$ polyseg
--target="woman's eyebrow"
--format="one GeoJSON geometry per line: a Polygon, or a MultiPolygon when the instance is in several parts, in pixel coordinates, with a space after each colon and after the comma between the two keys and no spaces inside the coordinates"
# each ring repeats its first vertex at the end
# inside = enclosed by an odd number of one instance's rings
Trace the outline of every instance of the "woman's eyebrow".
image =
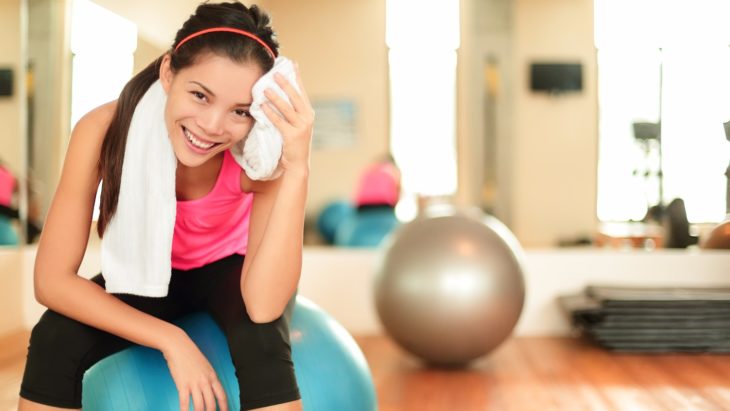
{"type": "MultiPolygon", "coordinates": [[[[201,83],[196,81],[192,80],[188,82],[198,85],[200,87],[207,93],[213,97],[216,97],[215,92],[214,94],[211,90],[201,83]]],[[[246,107],[251,106],[252,103],[237,103],[234,105],[238,106],[242,106],[246,107]]]]}

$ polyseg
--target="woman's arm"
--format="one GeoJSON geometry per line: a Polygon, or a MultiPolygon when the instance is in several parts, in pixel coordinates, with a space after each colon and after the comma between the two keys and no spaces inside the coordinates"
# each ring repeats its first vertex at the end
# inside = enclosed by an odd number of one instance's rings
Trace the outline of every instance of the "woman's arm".
{"type": "Polygon", "coordinates": [[[73,130],[59,184],[50,207],[47,219],[39,241],[34,271],[34,286],[36,299],[42,304],[53,310],[84,323],[120,336],[133,342],[160,349],[164,347],[169,336],[179,334],[173,325],[136,310],[119,300],[91,281],[77,275],[88,241],[95,195],[100,179],[97,165],[105,132],[113,115],[115,104],[110,103],[94,110],[82,118],[73,130]]]}
{"type": "Polygon", "coordinates": [[[255,322],[271,322],[280,316],[296,290],[301,270],[305,208],[308,190],[309,156],[314,114],[297,69],[297,79],[301,95],[281,77],[277,75],[277,81],[292,102],[291,106],[274,93],[265,93],[284,117],[277,116],[269,107],[263,105],[266,114],[280,131],[284,140],[282,158],[283,176],[274,181],[255,184],[255,194],[249,229],[249,242],[241,280],[241,290],[249,316],[255,322]]]}
{"type": "Polygon", "coordinates": [[[80,120],[73,131],[59,185],[53,199],[38,247],[34,272],[34,284],[36,299],[45,306],[68,317],[136,343],[161,350],[166,360],[179,393],[181,408],[187,410],[191,395],[196,409],[201,409],[204,402],[207,409],[215,409],[215,398],[222,410],[227,411],[226,395],[213,368],[194,343],[182,329],[177,326],[131,307],[106,291],[95,283],[77,275],[88,240],[96,191],[100,180],[98,165],[103,138],[111,120],[115,108],[113,102],[93,111],[80,120]]]}

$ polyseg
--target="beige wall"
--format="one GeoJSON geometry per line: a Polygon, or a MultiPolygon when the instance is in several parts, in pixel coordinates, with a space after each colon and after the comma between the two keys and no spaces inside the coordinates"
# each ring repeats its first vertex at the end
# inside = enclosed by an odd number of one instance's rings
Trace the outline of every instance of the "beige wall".
{"type": "Polygon", "coordinates": [[[307,91],[312,101],[335,99],[344,99],[354,101],[356,108],[356,123],[357,145],[350,149],[314,150],[311,159],[311,181],[308,205],[308,211],[315,213],[330,199],[346,197],[350,199],[360,171],[369,162],[389,151],[387,64],[387,49],[385,43],[385,0],[311,0],[305,1],[270,0],[260,3],[272,16],[281,46],[281,52],[299,63],[307,91]]]}
{"type": "Polygon", "coordinates": [[[511,166],[514,158],[518,153],[514,152],[513,126],[515,70],[513,38],[514,34],[514,17],[512,0],[461,0],[461,46],[458,52],[457,83],[457,119],[459,186],[457,200],[459,204],[482,206],[508,226],[512,225],[512,197],[513,187],[511,166]],[[489,60],[497,75],[488,79],[486,75],[486,65],[489,60]]]}
{"type": "MultiPolygon", "coordinates": [[[[596,226],[595,208],[597,147],[597,112],[595,52],[593,45],[593,9],[591,0],[533,0],[493,1],[489,8],[479,1],[462,0],[462,45],[459,51],[457,132],[460,183],[457,201],[462,204],[481,205],[484,153],[483,61],[487,54],[498,56],[502,70],[497,132],[499,181],[497,211],[526,247],[554,246],[559,239],[591,234],[596,226]],[[584,64],[584,89],[582,93],[554,98],[528,91],[528,63],[536,59],[577,60],[584,64]]],[[[282,53],[299,61],[311,99],[352,98],[358,106],[358,148],[351,150],[314,151],[312,158],[312,181],[309,210],[316,211],[328,199],[350,195],[360,169],[372,158],[388,150],[388,100],[387,49],[384,42],[384,0],[372,1],[361,0],[344,2],[325,0],[302,3],[283,0],[271,0],[261,3],[272,15],[282,46],[282,53]]]]}
{"type": "MultiPolygon", "coordinates": [[[[500,11],[483,7],[484,0],[462,0],[462,46],[459,52],[457,129],[460,185],[457,200],[463,204],[481,204],[484,172],[483,61],[485,51],[498,54],[502,73],[499,116],[500,151],[498,215],[513,229],[523,244],[529,247],[554,245],[560,238],[592,233],[596,224],[595,211],[597,140],[595,56],[592,40],[592,0],[490,0],[500,11]],[[584,91],[580,94],[553,98],[528,92],[527,71],[529,62],[536,59],[579,59],[584,65],[584,91]]],[[[350,149],[315,150],[312,155],[312,177],[308,210],[314,215],[328,200],[350,196],[360,171],[369,161],[388,151],[388,81],[387,50],[384,39],[385,19],[385,0],[314,0],[303,2],[284,0],[266,0],[259,3],[270,12],[282,46],[282,53],[299,62],[310,97],[314,101],[345,99],[353,101],[357,109],[357,145],[350,149]]],[[[2,146],[20,152],[19,139],[11,139],[13,127],[19,127],[16,101],[0,101],[1,115],[12,132],[0,134],[2,146]]],[[[140,37],[135,72],[163,51],[140,37]]],[[[18,19],[9,19],[3,29],[17,36],[18,19]]],[[[0,4],[6,9],[18,3],[5,1],[0,4]]],[[[12,53],[2,52],[0,60],[8,58],[12,53]]],[[[18,42],[4,41],[1,48],[18,42]]],[[[7,19],[8,11],[0,14],[7,19]]]]}
{"type": "MultiPolygon", "coordinates": [[[[24,79],[21,71],[20,0],[2,0],[0,4],[0,36],[3,40],[0,44],[0,66],[13,68],[15,79],[13,96],[0,98],[0,122],[3,126],[3,131],[0,135],[0,157],[15,171],[21,170],[25,165],[21,163],[22,155],[21,106],[22,100],[19,95],[20,84],[24,79]]],[[[19,250],[8,247],[0,247],[0,273],[3,277],[0,291],[0,336],[4,336],[18,329],[23,326],[22,297],[22,277],[21,260],[19,250]]]]}
{"type": "MultiPolygon", "coordinates": [[[[567,317],[558,303],[559,296],[578,292],[590,284],[622,283],[628,286],[699,287],[730,286],[727,268],[730,264],[730,253],[710,250],[705,251],[661,249],[649,253],[639,250],[579,249],[527,250],[523,256],[524,279],[527,292],[521,317],[514,331],[515,335],[526,336],[569,335],[571,328],[567,317]]],[[[372,249],[351,249],[328,247],[305,247],[298,294],[315,302],[354,335],[382,334],[383,330],[376,311],[373,289],[381,257],[380,251],[372,249]]],[[[33,297],[32,270],[36,249],[30,246],[12,256],[4,255],[0,250],[0,269],[11,263],[20,264],[23,274],[23,306],[24,324],[29,330],[37,321],[45,309],[33,297]]],[[[82,277],[89,278],[98,273],[100,264],[100,248],[92,245],[87,251],[78,271],[82,277]]]]}
{"type": "Polygon", "coordinates": [[[596,202],[598,134],[597,127],[596,53],[593,43],[593,4],[591,0],[515,0],[515,35],[514,44],[516,81],[515,86],[514,155],[511,172],[514,186],[511,203],[513,207],[512,228],[525,247],[554,245],[559,238],[592,233],[596,227],[596,202]],[[583,65],[584,88],[581,93],[555,97],[531,93],[528,88],[528,63],[537,59],[563,59],[580,61],[583,65]]]}
{"type": "MultiPolygon", "coordinates": [[[[15,78],[13,97],[0,97],[0,122],[3,126],[3,131],[0,135],[0,156],[16,173],[25,168],[22,160],[23,156],[22,142],[23,142],[21,117],[23,100],[20,93],[21,85],[25,79],[23,73],[21,61],[21,49],[20,0],[2,0],[0,4],[0,39],[0,67],[12,67],[15,78]]],[[[2,275],[2,287],[0,287],[0,330],[0,336],[5,335],[24,326],[22,312],[19,308],[22,303],[22,274],[20,254],[17,250],[9,247],[0,247],[0,275],[2,275]]]]}
{"type": "Polygon", "coordinates": [[[488,205],[494,214],[508,225],[525,247],[555,246],[560,239],[592,234],[596,226],[597,111],[596,68],[593,40],[593,15],[592,0],[462,0],[462,44],[459,51],[458,108],[459,164],[459,203],[488,205]],[[584,88],[581,93],[559,96],[532,93],[529,89],[529,63],[536,61],[578,61],[583,64],[584,88]],[[487,58],[496,61],[498,72],[492,96],[488,99],[485,65],[487,58]],[[491,174],[497,185],[485,191],[485,181],[491,174]]]}
{"type": "Polygon", "coordinates": [[[14,77],[13,96],[9,97],[0,97],[0,122],[3,128],[0,134],[0,157],[15,173],[19,173],[24,167],[22,159],[24,153],[22,143],[24,139],[21,120],[23,100],[20,93],[21,86],[24,81],[24,72],[21,62],[21,37],[20,0],[1,0],[0,5],[0,50],[0,67],[12,69],[14,77]]]}
{"type": "Polygon", "coordinates": [[[137,47],[134,54],[134,59],[133,74],[137,74],[160,56],[166,51],[165,49],[156,45],[141,35],[138,36],[137,47]]]}
{"type": "Polygon", "coordinates": [[[27,273],[23,268],[22,249],[13,247],[0,247],[0,275],[2,275],[2,287],[0,287],[0,337],[24,327],[23,301],[24,299],[23,284],[23,276],[27,273]]]}

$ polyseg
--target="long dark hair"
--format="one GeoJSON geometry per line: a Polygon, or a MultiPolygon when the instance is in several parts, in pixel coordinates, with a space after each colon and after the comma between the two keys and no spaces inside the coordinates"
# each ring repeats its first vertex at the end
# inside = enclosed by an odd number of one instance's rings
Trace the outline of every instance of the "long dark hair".
{"type": "MultiPolygon", "coordinates": [[[[270,23],[270,17],[255,5],[248,7],[238,2],[213,4],[202,3],[177,32],[173,45],[166,53],[171,56],[170,65],[173,73],[194,64],[197,58],[204,53],[214,53],[240,63],[252,62],[260,66],[266,73],[273,65],[273,60],[264,47],[248,37],[227,32],[214,32],[195,37],[186,42],[176,51],[175,48],[179,42],[191,34],[206,29],[216,27],[230,27],[247,31],[255,35],[264,42],[277,54],[279,46],[270,23]]],[[[103,182],[100,203],[100,213],[97,225],[98,236],[102,238],[106,227],[115,213],[117,207],[127,135],[133,113],[137,104],[148,89],[159,77],[159,71],[164,55],[154,61],[130,80],[123,89],[118,99],[115,112],[103,142],[98,167],[103,182]]]]}

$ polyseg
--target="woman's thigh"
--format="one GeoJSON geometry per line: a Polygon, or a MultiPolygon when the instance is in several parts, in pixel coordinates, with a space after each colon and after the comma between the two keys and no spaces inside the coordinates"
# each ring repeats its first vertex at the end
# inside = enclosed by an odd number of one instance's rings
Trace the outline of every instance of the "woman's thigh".
{"type": "Polygon", "coordinates": [[[212,285],[207,300],[207,308],[226,336],[235,368],[240,390],[242,409],[258,408],[293,401],[300,398],[292,361],[289,334],[289,322],[293,305],[293,299],[284,315],[274,321],[267,323],[255,323],[249,318],[240,290],[241,261],[233,261],[226,267],[211,275],[212,285]]]}
{"type": "MultiPolygon", "coordinates": [[[[52,310],[47,310],[32,330],[25,370],[21,387],[21,396],[32,401],[59,407],[76,408],[81,407],[81,396],[83,373],[98,361],[131,345],[129,341],[112,334],[87,325],[52,310]]],[[[165,298],[152,298],[129,295],[114,295],[125,303],[158,318],[171,321],[185,313],[184,303],[175,299],[176,289],[171,281],[170,295],[165,298]]],[[[105,280],[99,275],[91,280],[103,287],[105,280]]]]}

